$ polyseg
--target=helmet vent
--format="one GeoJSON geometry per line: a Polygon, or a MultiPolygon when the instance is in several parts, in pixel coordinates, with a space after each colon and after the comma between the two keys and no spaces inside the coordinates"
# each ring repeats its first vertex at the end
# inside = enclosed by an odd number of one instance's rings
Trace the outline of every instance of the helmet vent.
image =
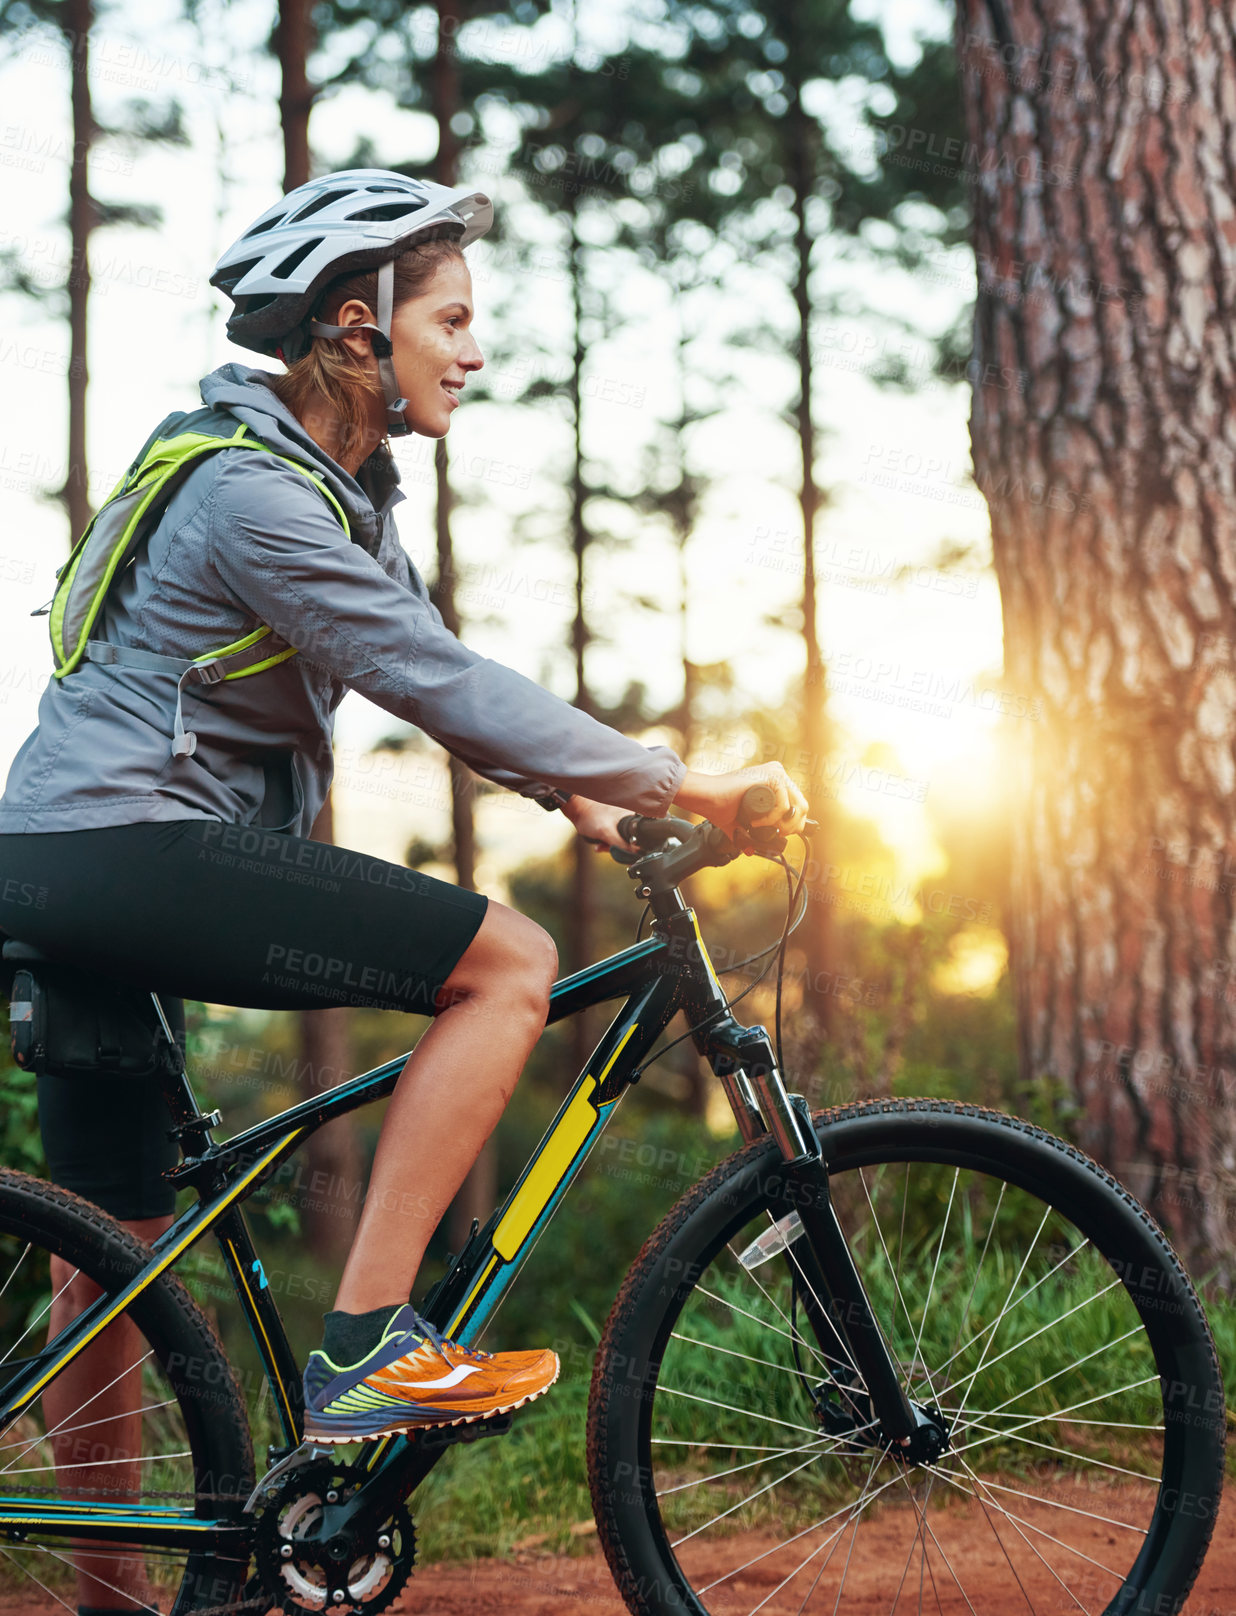
{"type": "Polygon", "coordinates": [[[259,222],[246,231],[240,239],[247,239],[261,233],[267,232],[283,222],[285,215],[280,216],[259,222]]]}
{"type": "Polygon", "coordinates": [[[259,256],[229,268],[225,278],[221,279],[218,284],[229,296],[239,283],[261,260],[259,256]]]}
{"type": "Polygon", "coordinates": [[[295,214],[289,217],[291,222],[299,222],[320,210],[348,196],[350,192],[338,190],[331,190],[313,199],[295,214]]]}
{"type": "Polygon", "coordinates": [[[422,210],[425,204],[422,200],[416,199],[373,206],[350,214],[349,218],[353,221],[385,221],[394,220],[422,210]]]}
{"type": "Polygon", "coordinates": [[[288,278],[307,256],[322,244],[322,238],[313,238],[300,244],[275,268],[270,271],[271,277],[284,279],[288,278]]]}

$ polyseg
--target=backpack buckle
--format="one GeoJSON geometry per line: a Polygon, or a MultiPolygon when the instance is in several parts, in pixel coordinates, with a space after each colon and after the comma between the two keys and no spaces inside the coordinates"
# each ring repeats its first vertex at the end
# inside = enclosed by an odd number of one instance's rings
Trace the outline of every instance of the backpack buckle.
{"type": "Polygon", "coordinates": [[[221,664],[221,659],[194,663],[192,671],[196,681],[208,686],[223,680],[226,676],[221,664]]]}

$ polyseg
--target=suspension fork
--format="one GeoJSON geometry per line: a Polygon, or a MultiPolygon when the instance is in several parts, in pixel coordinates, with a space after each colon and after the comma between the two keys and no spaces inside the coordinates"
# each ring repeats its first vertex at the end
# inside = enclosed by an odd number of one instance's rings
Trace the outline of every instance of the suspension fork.
{"type": "Polygon", "coordinates": [[[766,1131],[776,1143],[782,1159],[762,1185],[772,1202],[799,1216],[805,1237],[786,1249],[786,1261],[799,1271],[804,1309],[826,1363],[852,1363],[863,1379],[883,1438],[906,1446],[924,1421],[907,1397],[885,1336],[872,1310],[831,1199],[827,1169],[804,1096],[787,1094],[765,1027],[723,1022],[709,1033],[707,1053],[733,1107],[740,1131],[748,1142],[766,1131]]]}

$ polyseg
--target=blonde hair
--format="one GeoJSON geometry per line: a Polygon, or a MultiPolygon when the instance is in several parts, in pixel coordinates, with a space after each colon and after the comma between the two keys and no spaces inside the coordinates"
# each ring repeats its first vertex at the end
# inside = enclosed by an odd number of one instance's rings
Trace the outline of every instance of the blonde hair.
{"type": "MultiPolygon", "coordinates": [[[[338,447],[343,454],[364,442],[372,401],[384,398],[380,385],[366,373],[363,364],[344,345],[342,339],[314,337],[308,352],[269,383],[276,395],[309,429],[313,428],[305,413],[324,402],[339,420],[338,447]]],[[[419,241],[394,260],[393,306],[396,311],[406,302],[425,293],[442,263],[453,258],[464,259],[456,238],[439,236],[419,241]]],[[[342,305],[355,298],[365,303],[373,315],[377,305],[377,268],[350,275],[328,288],[316,317],[333,324],[342,305]]]]}

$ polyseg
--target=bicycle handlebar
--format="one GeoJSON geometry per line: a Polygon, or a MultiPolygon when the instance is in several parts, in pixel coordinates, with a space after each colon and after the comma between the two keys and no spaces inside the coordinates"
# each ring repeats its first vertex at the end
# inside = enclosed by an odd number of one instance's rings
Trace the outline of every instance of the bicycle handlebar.
{"type": "MultiPolygon", "coordinates": [[[[665,891],[701,868],[726,865],[742,851],[718,826],[708,821],[696,824],[677,818],[653,818],[632,813],[619,821],[618,830],[623,839],[638,846],[641,851],[633,854],[611,847],[611,857],[629,867],[633,877],[642,876],[646,889],[655,876],[655,887],[665,891]],[[656,856],[644,863],[650,853],[656,856]]],[[[751,826],[750,820],[769,811],[777,799],[771,787],[758,783],[745,791],[735,819],[758,851],[776,853],[783,851],[786,842],[776,826],[751,826]]]]}

